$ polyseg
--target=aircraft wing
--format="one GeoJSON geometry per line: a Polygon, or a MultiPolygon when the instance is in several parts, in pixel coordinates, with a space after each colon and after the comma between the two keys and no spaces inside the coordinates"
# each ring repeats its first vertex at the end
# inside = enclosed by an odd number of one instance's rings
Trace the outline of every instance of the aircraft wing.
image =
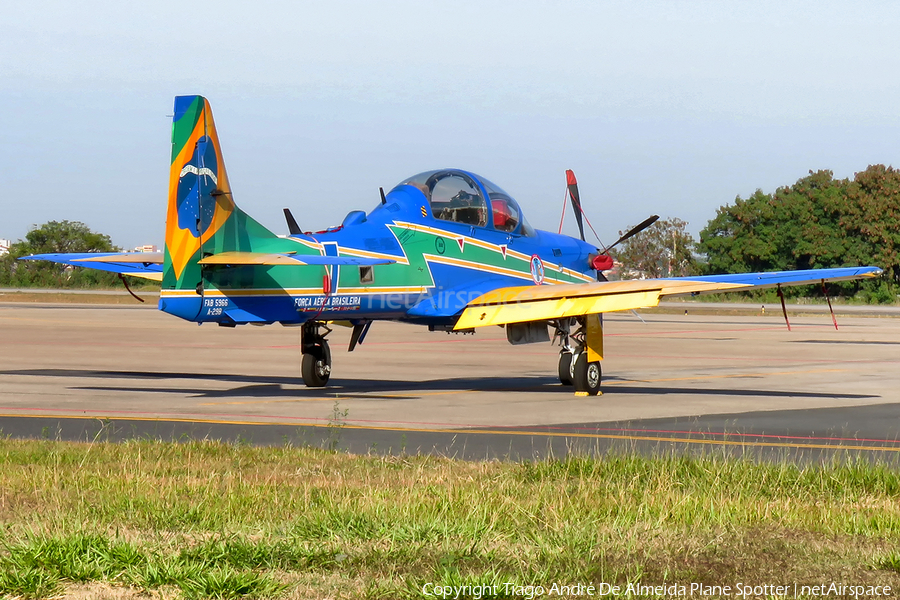
{"type": "Polygon", "coordinates": [[[500,288],[482,295],[467,305],[454,328],[458,330],[490,325],[497,325],[562,318],[656,306],[661,297],[704,293],[737,291],[774,287],[779,285],[788,286],[877,277],[883,271],[875,266],[792,271],[731,274],[691,277],[534,286],[500,288]]]}
{"type": "Polygon", "coordinates": [[[296,266],[311,265],[344,265],[359,266],[382,265],[395,263],[396,261],[389,259],[380,259],[344,256],[298,255],[291,253],[269,253],[229,251],[207,256],[198,262],[202,265],[292,265],[296,266]]]}
{"type": "Polygon", "coordinates": [[[131,253],[75,253],[41,254],[21,257],[21,260],[45,260],[58,263],[112,272],[157,281],[162,281],[162,272],[163,252],[131,253]]]}

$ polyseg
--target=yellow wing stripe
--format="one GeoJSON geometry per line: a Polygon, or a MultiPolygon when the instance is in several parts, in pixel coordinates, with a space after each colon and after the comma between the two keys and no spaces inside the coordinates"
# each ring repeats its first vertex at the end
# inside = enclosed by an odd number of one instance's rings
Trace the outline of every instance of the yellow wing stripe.
{"type": "Polygon", "coordinates": [[[629,280],[631,281],[599,282],[587,284],[565,284],[550,286],[529,286],[501,288],[484,294],[468,304],[454,328],[458,330],[484,326],[562,318],[656,306],[660,296],[715,291],[743,289],[752,285],[684,280],[629,280]]]}
{"type": "MultiPolygon", "coordinates": [[[[206,257],[198,262],[198,264],[205,265],[225,265],[229,264],[252,265],[297,265],[298,261],[286,254],[252,252],[226,251],[206,257]]],[[[296,254],[292,251],[287,254],[296,254]]]]}
{"type": "Polygon", "coordinates": [[[661,296],[725,290],[733,290],[752,287],[744,284],[725,283],[683,280],[628,280],[624,281],[596,282],[581,284],[566,284],[554,286],[528,286],[500,288],[486,293],[469,303],[469,306],[528,302],[532,301],[557,298],[567,298],[642,291],[659,290],[661,296]]]}
{"type": "Polygon", "coordinates": [[[471,306],[465,309],[454,329],[458,330],[484,326],[544,320],[633,309],[658,305],[659,299],[659,290],[625,293],[579,298],[558,298],[515,304],[487,306],[471,306]]]}
{"type": "Polygon", "coordinates": [[[127,272],[121,273],[124,275],[136,277],[154,281],[161,282],[163,274],[160,272],[152,272],[143,271],[139,272],[127,272]]]}
{"type": "Polygon", "coordinates": [[[96,257],[89,257],[76,259],[72,259],[72,262],[89,262],[112,263],[116,263],[159,264],[163,263],[163,252],[129,252],[119,254],[96,257]]]}

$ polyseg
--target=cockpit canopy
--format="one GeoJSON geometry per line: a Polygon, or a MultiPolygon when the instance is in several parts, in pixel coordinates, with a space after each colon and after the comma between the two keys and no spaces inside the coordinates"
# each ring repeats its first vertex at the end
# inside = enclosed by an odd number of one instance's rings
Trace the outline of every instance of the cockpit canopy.
{"type": "Polygon", "coordinates": [[[424,194],[430,206],[432,215],[437,219],[461,223],[473,226],[491,228],[506,233],[530,236],[535,234],[533,228],[528,224],[515,200],[499,187],[484,178],[465,171],[453,169],[445,169],[421,173],[402,181],[395,189],[405,185],[414,186],[424,194]]]}

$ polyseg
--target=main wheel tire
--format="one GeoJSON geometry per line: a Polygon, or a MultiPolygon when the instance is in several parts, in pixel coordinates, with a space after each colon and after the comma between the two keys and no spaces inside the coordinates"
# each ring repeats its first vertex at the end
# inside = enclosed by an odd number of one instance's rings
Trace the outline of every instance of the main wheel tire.
{"type": "Polygon", "coordinates": [[[317,352],[313,353],[306,353],[302,355],[301,368],[301,372],[304,383],[308,387],[324,387],[327,383],[329,379],[331,370],[331,359],[330,350],[327,344],[316,348],[317,352]]]}
{"type": "Polygon", "coordinates": [[[600,392],[600,388],[602,372],[599,361],[595,362],[587,362],[587,352],[582,352],[578,356],[575,362],[573,373],[573,383],[577,392],[585,392],[589,395],[596,395],[600,392]]]}
{"type": "Polygon", "coordinates": [[[568,386],[573,385],[572,373],[573,367],[572,365],[573,353],[564,351],[559,354],[558,375],[561,384],[568,386]]]}

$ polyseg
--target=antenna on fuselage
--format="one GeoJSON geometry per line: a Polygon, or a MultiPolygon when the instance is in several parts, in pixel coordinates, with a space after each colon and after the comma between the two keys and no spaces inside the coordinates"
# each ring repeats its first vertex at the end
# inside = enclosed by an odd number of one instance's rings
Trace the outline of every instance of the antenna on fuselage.
{"type": "Polygon", "coordinates": [[[382,205],[386,204],[386,197],[384,192],[383,187],[379,187],[380,194],[381,200],[382,205]]]}
{"type": "Polygon", "coordinates": [[[297,222],[293,216],[289,208],[285,208],[283,209],[289,232],[292,235],[298,235],[303,233],[299,226],[297,222]]]}

